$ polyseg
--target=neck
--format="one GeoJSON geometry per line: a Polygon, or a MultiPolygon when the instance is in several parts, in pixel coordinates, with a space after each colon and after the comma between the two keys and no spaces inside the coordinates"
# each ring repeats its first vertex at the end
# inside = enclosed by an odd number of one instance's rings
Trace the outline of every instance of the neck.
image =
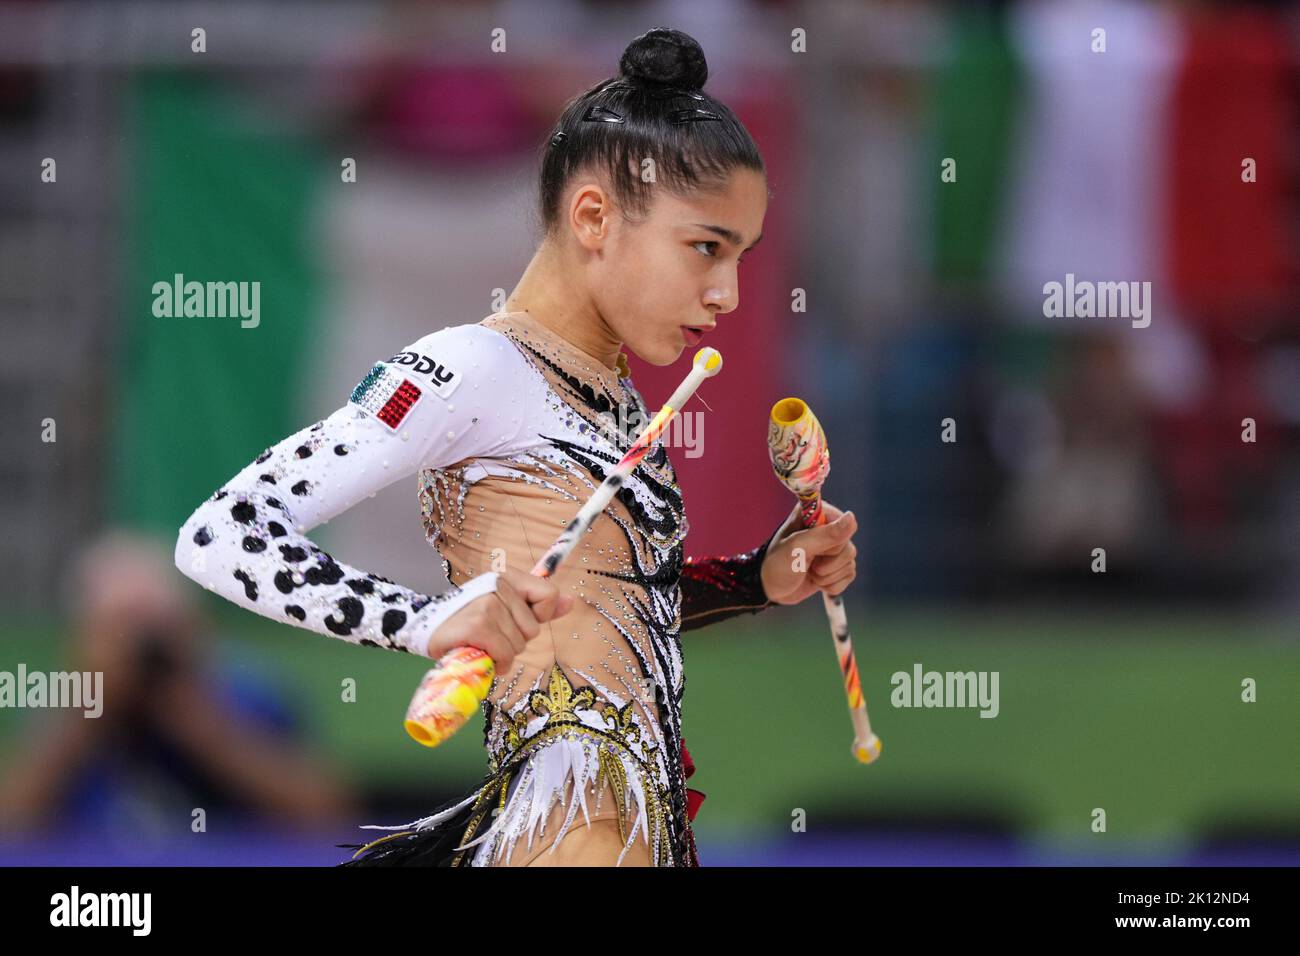
{"type": "Polygon", "coordinates": [[[576,283],[565,277],[570,271],[562,261],[562,254],[547,240],[537,250],[518,283],[506,300],[504,312],[527,312],[532,319],[587,354],[597,359],[610,369],[617,369],[617,359],[622,343],[592,302],[575,302],[570,291],[576,283]]]}

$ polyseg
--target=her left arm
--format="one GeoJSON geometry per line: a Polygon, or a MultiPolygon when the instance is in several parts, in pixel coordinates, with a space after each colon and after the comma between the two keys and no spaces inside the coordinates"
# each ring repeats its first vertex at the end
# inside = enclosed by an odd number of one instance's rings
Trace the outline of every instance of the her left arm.
{"type": "Polygon", "coordinates": [[[753,614],[775,604],[797,604],[819,590],[839,595],[856,577],[856,548],[850,539],[857,527],[855,516],[823,501],[828,523],[814,529],[801,529],[798,505],[765,544],[737,555],[687,559],[681,570],[681,633],[745,613],[753,614]],[[802,556],[795,555],[796,549],[802,549],[802,556]]]}

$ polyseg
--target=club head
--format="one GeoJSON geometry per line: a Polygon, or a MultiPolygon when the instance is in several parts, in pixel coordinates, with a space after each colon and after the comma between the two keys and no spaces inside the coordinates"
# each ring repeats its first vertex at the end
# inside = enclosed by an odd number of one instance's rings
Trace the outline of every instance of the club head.
{"type": "Polygon", "coordinates": [[[830,467],[828,447],[823,429],[807,404],[800,399],[791,397],[783,399],[774,404],[770,413],[768,442],[770,458],[776,475],[788,489],[801,498],[805,498],[819,491],[826,480],[830,467]]]}
{"type": "Polygon", "coordinates": [[[697,351],[693,359],[693,368],[702,370],[706,377],[712,377],[718,373],[722,366],[722,357],[719,351],[711,347],[706,347],[697,351]]]}

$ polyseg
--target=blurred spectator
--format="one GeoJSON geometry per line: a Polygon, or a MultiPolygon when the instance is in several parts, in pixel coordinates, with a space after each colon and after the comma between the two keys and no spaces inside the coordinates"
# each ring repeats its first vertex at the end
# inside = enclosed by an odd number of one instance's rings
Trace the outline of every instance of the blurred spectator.
{"type": "Polygon", "coordinates": [[[351,796],[332,771],[302,749],[294,719],[274,688],[241,669],[207,660],[213,636],[182,590],[167,555],[149,539],[116,531],[93,543],[79,555],[67,584],[74,629],[71,668],[103,674],[102,714],[92,720],[80,710],[61,710],[40,723],[0,780],[0,830],[27,833],[62,830],[84,836],[167,837],[190,832],[194,809],[204,809],[207,827],[263,823],[318,828],[355,814],[351,796]]]}
{"type": "Polygon", "coordinates": [[[1052,427],[1038,429],[1032,449],[1028,449],[1008,492],[1008,518],[1017,556],[1029,567],[1071,569],[1088,568],[1094,548],[1104,548],[1109,562],[1133,566],[1147,557],[1146,551],[1155,543],[1161,510],[1145,432],[1145,410],[1119,335],[1096,335],[1083,338],[1070,349],[1064,377],[1051,400],[1052,427]]]}

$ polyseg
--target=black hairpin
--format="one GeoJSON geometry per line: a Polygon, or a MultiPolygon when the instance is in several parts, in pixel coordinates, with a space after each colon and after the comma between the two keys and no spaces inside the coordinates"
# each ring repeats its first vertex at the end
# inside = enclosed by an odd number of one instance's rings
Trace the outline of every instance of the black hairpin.
{"type": "Polygon", "coordinates": [[[581,121],[587,122],[624,123],[624,117],[613,110],[602,106],[594,105],[589,107],[581,121]]]}
{"type": "Polygon", "coordinates": [[[720,116],[712,111],[700,108],[694,108],[675,111],[669,118],[670,124],[682,124],[693,122],[716,120],[721,120],[720,116]]]}
{"type": "Polygon", "coordinates": [[[679,87],[670,86],[654,90],[649,97],[654,100],[662,100],[686,97],[699,101],[706,99],[703,94],[695,90],[691,90],[679,87]]]}
{"type": "Polygon", "coordinates": [[[567,138],[568,134],[561,130],[554,133],[550,141],[550,147],[559,147],[567,138]]]}

